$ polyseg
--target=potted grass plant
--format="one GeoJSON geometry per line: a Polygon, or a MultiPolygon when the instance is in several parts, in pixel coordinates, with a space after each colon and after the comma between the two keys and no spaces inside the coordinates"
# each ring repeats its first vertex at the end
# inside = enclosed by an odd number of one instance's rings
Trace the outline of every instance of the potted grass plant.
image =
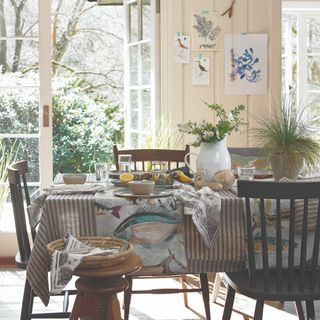
{"type": "Polygon", "coordinates": [[[280,109],[274,106],[272,114],[265,115],[257,120],[259,127],[252,130],[255,139],[264,150],[270,161],[272,168],[274,177],[277,181],[284,177],[295,180],[298,176],[300,170],[303,164],[311,166],[319,163],[320,157],[320,144],[318,139],[319,129],[319,119],[309,119],[307,112],[311,105],[301,106],[295,106],[291,98],[281,103],[280,109]]]}

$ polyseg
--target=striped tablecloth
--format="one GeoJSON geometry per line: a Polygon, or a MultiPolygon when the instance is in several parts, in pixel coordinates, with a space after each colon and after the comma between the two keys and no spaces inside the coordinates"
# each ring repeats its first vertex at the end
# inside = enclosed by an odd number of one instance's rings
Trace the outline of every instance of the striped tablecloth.
{"type": "MultiPolygon", "coordinates": [[[[94,194],[75,194],[71,195],[53,195],[47,196],[43,210],[39,228],[28,265],[27,274],[27,278],[35,292],[41,299],[46,306],[49,301],[48,271],[50,267],[50,260],[45,246],[50,242],[60,238],[69,233],[82,236],[93,236],[97,235],[96,223],[96,212],[94,198],[94,194]]],[[[217,240],[213,248],[208,250],[194,224],[190,215],[184,215],[184,221],[185,247],[187,262],[187,268],[189,273],[206,272],[229,271],[229,272],[242,270],[245,260],[245,224],[244,215],[242,209],[242,200],[231,192],[220,191],[221,201],[221,226],[217,240]]]]}

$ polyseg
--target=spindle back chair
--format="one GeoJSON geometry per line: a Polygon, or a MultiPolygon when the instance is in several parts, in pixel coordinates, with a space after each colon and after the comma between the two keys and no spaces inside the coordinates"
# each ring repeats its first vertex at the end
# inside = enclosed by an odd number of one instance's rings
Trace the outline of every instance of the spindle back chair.
{"type": "Polygon", "coordinates": [[[302,301],[306,301],[308,319],[314,317],[313,301],[320,298],[319,246],[320,240],[320,182],[298,182],[244,181],[238,180],[238,196],[245,198],[245,206],[248,250],[248,272],[229,274],[224,274],[223,278],[228,284],[228,290],[223,319],[230,319],[235,292],[239,292],[257,300],[254,319],[262,319],[264,300],[287,301],[295,301],[299,319],[304,319],[302,301]],[[273,216],[275,237],[271,236],[270,221],[270,212],[267,212],[266,203],[267,199],[272,199],[274,208],[273,216]],[[258,201],[258,216],[253,223],[252,201],[258,201]],[[287,219],[288,233],[284,233],[284,219],[287,219]],[[302,220],[301,229],[297,231],[298,219],[302,220]],[[311,219],[316,221],[310,231],[311,219]],[[257,246],[257,230],[259,235],[259,246],[257,246]],[[263,263],[259,269],[259,261],[263,263]],[[286,212],[287,218],[283,217],[286,212]]]}

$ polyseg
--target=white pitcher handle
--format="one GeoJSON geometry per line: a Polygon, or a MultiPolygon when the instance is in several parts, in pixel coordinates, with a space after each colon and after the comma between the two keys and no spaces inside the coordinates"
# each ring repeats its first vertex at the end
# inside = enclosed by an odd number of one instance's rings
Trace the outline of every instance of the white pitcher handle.
{"type": "Polygon", "coordinates": [[[190,164],[187,160],[187,159],[189,155],[193,155],[197,156],[199,154],[190,152],[186,154],[184,158],[184,161],[186,165],[189,169],[191,172],[191,173],[195,174],[195,172],[192,168],[190,164]]]}

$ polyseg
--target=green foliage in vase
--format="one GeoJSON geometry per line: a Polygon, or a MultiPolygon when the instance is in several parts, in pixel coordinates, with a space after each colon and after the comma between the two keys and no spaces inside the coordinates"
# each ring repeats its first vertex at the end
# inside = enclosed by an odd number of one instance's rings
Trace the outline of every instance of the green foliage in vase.
{"type": "Polygon", "coordinates": [[[318,118],[308,119],[306,112],[310,106],[295,106],[292,102],[291,97],[283,100],[280,106],[277,108],[276,104],[273,108],[273,112],[269,114],[264,114],[263,117],[256,119],[260,127],[253,129],[253,134],[257,144],[262,145],[266,154],[270,156],[275,155],[288,159],[302,163],[303,161],[308,165],[313,165],[319,163],[320,157],[320,144],[318,139],[319,129],[317,125],[318,118]]]}
{"type": "Polygon", "coordinates": [[[58,172],[88,172],[93,161],[104,162],[109,162],[113,155],[113,144],[117,143],[121,144],[123,140],[123,117],[117,106],[113,106],[102,100],[93,99],[80,87],[71,82],[69,85],[64,85],[54,91],[53,100],[53,152],[54,174],[58,172]]]}
{"type": "Polygon", "coordinates": [[[241,112],[245,109],[245,105],[240,105],[232,109],[228,114],[222,105],[216,104],[211,104],[205,103],[211,110],[215,111],[216,115],[219,121],[215,124],[206,120],[202,120],[200,123],[191,121],[189,121],[185,124],[179,124],[178,126],[180,131],[184,133],[196,135],[196,141],[192,145],[196,147],[200,146],[201,143],[216,143],[224,139],[224,137],[234,131],[238,131],[240,125],[244,124],[240,116],[241,112]]]}

